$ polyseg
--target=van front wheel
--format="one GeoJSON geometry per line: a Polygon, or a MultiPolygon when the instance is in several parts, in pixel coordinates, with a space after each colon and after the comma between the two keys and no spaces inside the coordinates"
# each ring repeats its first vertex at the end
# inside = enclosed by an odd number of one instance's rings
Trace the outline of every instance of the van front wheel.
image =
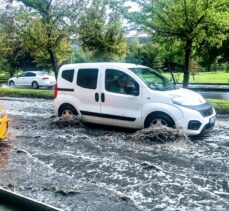
{"type": "Polygon", "coordinates": [[[75,116],[78,115],[78,114],[75,108],[69,104],[66,104],[62,105],[59,109],[59,116],[62,117],[67,117],[75,115],[75,116]]]}
{"type": "Polygon", "coordinates": [[[156,114],[152,114],[148,116],[145,122],[145,128],[152,127],[173,127],[175,125],[173,120],[168,116],[162,113],[154,113],[156,114]]]}

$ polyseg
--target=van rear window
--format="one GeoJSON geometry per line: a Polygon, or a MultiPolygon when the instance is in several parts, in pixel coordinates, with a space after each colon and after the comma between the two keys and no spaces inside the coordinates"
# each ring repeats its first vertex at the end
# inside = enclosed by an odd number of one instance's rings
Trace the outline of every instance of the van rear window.
{"type": "Polygon", "coordinates": [[[71,70],[64,70],[62,73],[62,78],[70,82],[74,81],[73,80],[74,73],[74,69],[69,69],[71,70]]]}
{"type": "Polygon", "coordinates": [[[96,89],[97,87],[98,70],[99,69],[79,69],[78,72],[77,81],[77,85],[83,88],[92,89],[96,89]]]}

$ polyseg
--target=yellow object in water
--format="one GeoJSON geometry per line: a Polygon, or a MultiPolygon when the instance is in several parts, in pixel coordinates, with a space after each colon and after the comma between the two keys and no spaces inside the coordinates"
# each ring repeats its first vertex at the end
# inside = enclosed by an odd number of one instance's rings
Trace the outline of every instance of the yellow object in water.
{"type": "Polygon", "coordinates": [[[9,122],[8,116],[4,113],[2,111],[0,107],[0,141],[2,140],[6,137],[8,130],[8,120],[9,122]]]}

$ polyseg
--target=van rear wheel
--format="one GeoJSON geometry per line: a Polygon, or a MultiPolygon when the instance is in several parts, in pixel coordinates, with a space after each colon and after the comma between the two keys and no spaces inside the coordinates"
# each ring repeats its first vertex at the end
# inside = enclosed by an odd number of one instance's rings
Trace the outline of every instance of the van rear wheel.
{"type": "Polygon", "coordinates": [[[64,105],[62,105],[59,110],[59,116],[62,117],[67,117],[75,115],[75,116],[78,115],[78,114],[75,108],[72,106],[68,104],[64,105]]]}
{"type": "Polygon", "coordinates": [[[172,119],[168,116],[164,114],[158,113],[154,114],[153,114],[148,117],[147,118],[145,122],[145,126],[146,128],[151,127],[173,127],[174,125],[174,123],[172,119]]]}

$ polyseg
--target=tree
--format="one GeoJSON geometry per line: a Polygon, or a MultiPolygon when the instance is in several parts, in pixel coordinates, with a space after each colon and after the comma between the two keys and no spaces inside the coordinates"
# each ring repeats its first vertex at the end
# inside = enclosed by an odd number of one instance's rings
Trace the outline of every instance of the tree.
{"type": "Polygon", "coordinates": [[[205,66],[207,71],[210,71],[213,64],[217,63],[221,65],[229,62],[229,31],[224,34],[226,34],[226,38],[225,39],[222,43],[222,46],[213,46],[206,41],[205,41],[199,46],[197,50],[197,54],[200,58],[200,64],[204,66],[204,68],[205,66]]]}
{"type": "Polygon", "coordinates": [[[3,9],[0,15],[0,69],[6,72],[12,77],[16,70],[18,70],[23,62],[27,57],[28,56],[24,53],[20,39],[18,39],[16,31],[17,31],[16,27],[14,23],[15,21],[15,17],[18,13],[12,9],[9,5],[6,5],[6,8],[3,9]]]}
{"type": "Polygon", "coordinates": [[[128,43],[127,50],[126,62],[128,62],[148,66],[157,70],[159,70],[162,68],[163,64],[162,64],[159,52],[161,48],[156,44],[150,41],[148,41],[144,43],[139,43],[138,39],[137,38],[128,43]]]}
{"type": "Polygon", "coordinates": [[[79,30],[79,40],[82,46],[85,51],[91,51],[93,55],[94,60],[98,61],[108,61],[124,59],[126,51],[126,42],[124,32],[121,23],[119,14],[112,11],[108,11],[109,6],[106,0],[99,1],[93,0],[90,7],[85,11],[85,15],[81,18],[79,30]]]}
{"type": "Polygon", "coordinates": [[[24,37],[24,41],[26,49],[31,53],[35,60],[38,64],[42,64],[46,63],[52,66],[56,77],[57,77],[58,69],[60,64],[67,59],[71,51],[70,46],[71,41],[70,37],[74,35],[76,32],[78,18],[85,5],[85,1],[75,0],[68,1],[58,0],[18,0],[18,2],[21,2],[28,8],[27,13],[22,14],[24,19],[22,35],[24,37]]]}
{"type": "Polygon", "coordinates": [[[141,8],[141,12],[126,13],[126,17],[132,21],[142,26],[144,30],[152,34],[152,36],[157,35],[163,37],[165,41],[173,39],[175,43],[178,41],[183,43],[184,59],[184,69],[183,86],[188,87],[190,71],[190,61],[192,56],[195,52],[200,43],[206,40],[213,45],[221,46],[223,41],[226,37],[225,32],[229,26],[229,0],[153,0],[143,0],[138,2],[141,8]]]}

